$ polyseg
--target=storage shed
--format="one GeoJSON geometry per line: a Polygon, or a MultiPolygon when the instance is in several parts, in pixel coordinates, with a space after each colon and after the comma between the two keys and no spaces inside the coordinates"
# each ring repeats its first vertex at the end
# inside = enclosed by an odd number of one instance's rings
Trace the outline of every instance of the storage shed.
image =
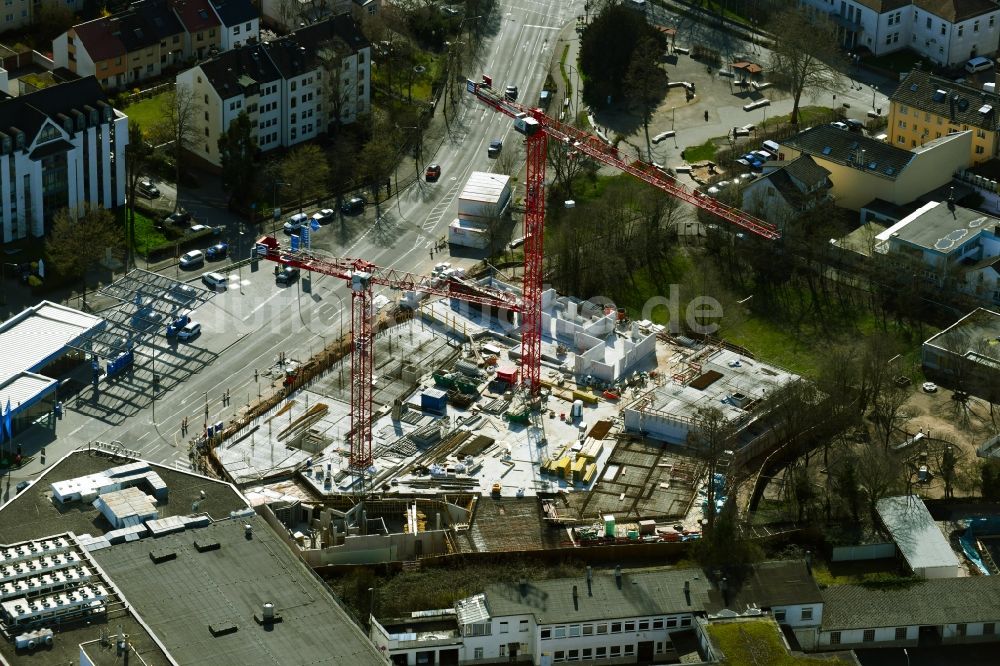
{"type": "Polygon", "coordinates": [[[505,175],[476,171],[471,174],[458,200],[458,218],[467,221],[485,221],[502,216],[509,205],[511,196],[510,177],[505,175]]]}
{"type": "Polygon", "coordinates": [[[877,511],[883,524],[890,534],[899,551],[914,574],[929,579],[958,577],[960,570],[960,564],[958,559],[941,530],[937,526],[922,500],[915,495],[883,498],[877,502],[877,511]]]}
{"type": "Polygon", "coordinates": [[[448,397],[446,392],[440,389],[432,388],[428,388],[421,394],[421,409],[432,413],[443,414],[446,412],[447,401],[448,397]]]}

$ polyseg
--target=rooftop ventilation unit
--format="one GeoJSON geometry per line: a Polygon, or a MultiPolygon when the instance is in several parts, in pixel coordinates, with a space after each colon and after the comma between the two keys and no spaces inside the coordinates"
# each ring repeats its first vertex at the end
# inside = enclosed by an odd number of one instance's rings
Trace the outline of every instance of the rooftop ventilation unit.
{"type": "Polygon", "coordinates": [[[944,102],[947,97],[947,93],[944,89],[939,89],[935,91],[931,101],[938,102],[944,102]]]}

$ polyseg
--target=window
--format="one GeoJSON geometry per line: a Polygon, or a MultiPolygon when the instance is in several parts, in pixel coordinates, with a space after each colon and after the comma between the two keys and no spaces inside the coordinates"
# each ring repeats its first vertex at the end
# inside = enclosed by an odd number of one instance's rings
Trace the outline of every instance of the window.
{"type": "Polygon", "coordinates": [[[509,626],[507,621],[501,621],[499,624],[499,633],[501,634],[505,634],[509,632],[509,626]]]}
{"type": "Polygon", "coordinates": [[[805,621],[813,619],[813,607],[804,607],[801,611],[801,620],[805,621]]]}
{"type": "Polygon", "coordinates": [[[659,629],[663,629],[664,625],[664,621],[661,617],[653,620],[652,627],[655,630],[659,629]]]}
{"type": "Polygon", "coordinates": [[[989,27],[992,28],[994,27],[995,21],[995,17],[993,16],[992,15],[989,19],[989,27]]]}
{"type": "Polygon", "coordinates": [[[979,32],[980,22],[978,19],[974,21],[973,30],[973,32],[979,32]]]}
{"type": "Polygon", "coordinates": [[[667,628],[673,628],[677,626],[677,619],[675,618],[668,618],[666,624],[667,628]]]}
{"type": "Polygon", "coordinates": [[[528,620],[520,620],[519,623],[519,632],[527,632],[528,630],[528,620]]]}
{"type": "Polygon", "coordinates": [[[542,628],[540,634],[541,640],[547,640],[551,638],[551,628],[542,628]]]}
{"type": "Polygon", "coordinates": [[[246,31],[250,32],[252,29],[252,24],[248,22],[245,26],[246,31]]]}
{"type": "Polygon", "coordinates": [[[233,35],[239,35],[241,29],[239,25],[238,25],[233,28],[233,35]]]}
{"type": "Polygon", "coordinates": [[[570,649],[567,656],[569,661],[579,661],[579,649],[570,649]]]}
{"type": "Polygon", "coordinates": [[[611,633],[621,633],[622,629],[622,623],[620,622],[612,622],[611,625],[611,633]]]}
{"type": "Polygon", "coordinates": [[[607,648],[602,646],[603,647],[595,647],[595,658],[599,659],[606,658],[607,654],[607,648]]]}
{"type": "Polygon", "coordinates": [[[680,622],[680,626],[684,627],[688,627],[692,625],[692,621],[690,617],[684,617],[686,618],[682,618],[680,622]]]}
{"type": "Polygon", "coordinates": [[[904,121],[900,120],[899,122],[898,120],[898,127],[901,129],[906,129],[907,126],[906,121],[904,121]]]}
{"type": "Polygon", "coordinates": [[[927,29],[931,29],[932,25],[932,20],[930,16],[926,17],[926,22],[925,24],[927,29]]]}
{"type": "Polygon", "coordinates": [[[875,638],[875,629],[866,629],[863,633],[863,642],[874,642],[875,638]]]}
{"type": "Polygon", "coordinates": [[[776,622],[781,623],[786,621],[786,610],[774,610],[774,618],[776,622]]]}
{"type": "Polygon", "coordinates": [[[995,622],[983,623],[983,628],[982,635],[995,635],[995,622]]]}
{"type": "Polygon", "coordinates": [[[635,646],[633,645],[625,645],[624,648],[624,654],[625,656],[629,656],[634,655],[635,646]]]}
{"type": "Polygon", "coordinates": [[[961,637],[965,637],[967,633],[967,625],[963,623],[956,625],[956,634],[961,637]]]}
{"type": "Polygon", "coordinates": [[[649,630],[650,624],[649,620],[640,620],[638,624],[638,631],[645,631],[649,630]]]}
{"type": "Polygon", "coordinates": [[[146,73],[152,73],[153,71],[153,65],[152,63],[148,63],[146,67],[146,73]]]}
{"type": "Polygon", "coordinates": [[[594,626],[590,624],[582,625],[582,635],[586,636],[593,635],[594,631],[594,626]]]}
{"type": "Polygon", "coordinates": [[[297,82],[293,80],[290,84],[290,90],[291,92],[295,92],[297,88],[297,82]]]}
{"type": "Polygon", "coordinates": [[[499,647],[498,652],[498,657],[502,657],[506,656],[506,648],[507,646],[503,644],[502,643],[499,647]]]}
{"type": "Polygon", "coordinates": [[[588,660],[592,659],[593,653],[593,648],[584,648],[581,655],[583,660],[588,660]]]}
{"type": "Polygon", "coordinates": [[[907,115],[908,113],[908,107],[904,105],[900,105],[899,110],[899,114],[902,115],[907,115]]]}
{"type": "Polygon", "coordinates": [[[554,630],[554,638],[559,639],[566,637],[566,626],[557,626],[554,630]]]}
{"type": "Polygon", "coordinates": [[[209,132],[209,128],[207,127],[206,126],[204,130],[206,138],[207,137],[210,136],[209,132]]]}
{"type": "Polygon", "coordinates": [[[633,621],[629,622],[624,623],[624,631],[627,632],[633,632],[635,631],[636,623],[633,621]]]}
{"type": "Polygon", "coordinates": [[[839,645],[841,642],[841,632],[835,631],[830,633],[830,645],[839,645]]]}
{"type": "Polygon", "coordinates": [[[581,625],[573,625],[569,627],[569,637],[581,637],[581,625]]]}
{"type": "Polygon", "coordinates": [[[940,27],[940,34],[942,35],[946,35],[946,24],[944,23],[942,23],[940,27]]]}
{"type": "Polygon", "coordinates": [[[959,38],[963,37],[964,30],[964,26],[959,24],[958,29],[958,33],[957,33],[959,38]]]}
{"type": "Polygon", "coordinates": [[[617,657],[621,655],[621,646],[611,646],[610,649],[610,656],[613,657],[617,657]]]}
{"type": "Polygon", "coordinates": [[[603,623],[595,625],[596,630],[596,634],[606,634],[608,629],[607,624],[603,623]]]}
{"type": "Polygon", "coordinates": [[[897,641],[906,640],[907,636],[907,629],[904,627],[897,627],[895,630],[895,640],[897,641]]]}
{"type": "Polygon", "coordinates": [[[984,147],[978,144],[975,148],[975,154],[980,155],[984,153],[984,147]]]}
{"type": "Polygon", "coordinates": [[[484,648],[480,647],[476,647],[475,649],[474,647],[474,659],[480,660],[483,659],[484,654],[484,648]]]}
{"type": "Polygon", "coordinates": [[[892,36],[891,34],[887,34],[886,36],[886,40],[885,41],[886,45],[890,45],[892,42],[892,36]]]}
{"type": "Polygon", "coordinates": [[[560,662],[565,661],[565,651],[560,650],[554,652],[553,659],[554,662],[560,662]]]}

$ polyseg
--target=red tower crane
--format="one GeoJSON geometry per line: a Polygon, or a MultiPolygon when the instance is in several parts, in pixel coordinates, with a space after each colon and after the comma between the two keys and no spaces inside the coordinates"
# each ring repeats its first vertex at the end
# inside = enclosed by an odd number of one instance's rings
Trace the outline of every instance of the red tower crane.
{"type": "Polygon", "coordinates": [[[316,257],[306,252],[283,252],[277,237],[263,236],[256,241],[255,256],[277,263],[342,279],[350,285],[352,296],[350,451],[349,467],[365,479],[365,472],[372,466],[372,405],[374,342],[372,299],[372,287],[377,285],[399,290],[419,292],[458,299],[467,302],[513,312],[522,312],[522,302],[516,294],[498,289],[469,284],[453,278],[442,282],[407,272],[380,267],[361,259],[316,257]]]}
{"type": "Polygon", "coordinates": [[[514,119],[515,130],[524,135],[526,143],[525,246],[523,289],[524,298],[522,339],[523,355],[522,371],[532,395],[537,397],[540,387],[541,333],[541,299],[543,276],[544,185],[547,138],[561,142],[594,159],[632,175],[680,199],[712,213],[726,221],[764,238],[774,240],[781,236],[775,226],[686,187],[653,165],[640,161],[628,162],[621,157],[618,150],[597,137],[548,116],[539,109],[525,107],[496,94],[492,89],[488,77],[482,84],[467,80],[467,90],[491,108],[514,119]]]}

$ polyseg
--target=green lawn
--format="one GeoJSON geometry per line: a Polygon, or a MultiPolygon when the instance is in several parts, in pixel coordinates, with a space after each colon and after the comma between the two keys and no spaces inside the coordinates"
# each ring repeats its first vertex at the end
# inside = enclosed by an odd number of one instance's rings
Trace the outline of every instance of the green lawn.
{"type": "Polygon", "coordinates": [[[566,61],[569,50],[569,44],[565,44],[560,60],[560,70],[563,81],[566,88],[566,97],[569,98],[572,94],[572,86],[567,72],[566,61]]]}
{"type": "Polygon", "coordinates": [[[135,219],[136,249],[140,254],[146,255],[150,249],[166,244],[168,240],[161,231],[156,229],[154,220],[136,210],[135,219]]]}
{"type": "Polygon", "coordinates": [[[689,163],[699,162],[706,160],[713,160],[719,148],[712,139],[711,139],[700,145],[696,146],[690,146],[685,148],[682,153],[682,157],[689,163]]]}
{"type": "Polygon", "coordinates": [[[714,644],[722,651],[724,659],[721,663],[733,666],[749,666],[753,664],[766,664],[770,666],[810,666],[822,664],[830,664],[829,660],[794,655],[790,654],[780,636],[778,627],[771,620],[744,620],[746,621],[714,623],[708,624],[707,631],[714,644]]]}
{"type": "Polygon", "coordinates": [[[130,119],[135,121],[142,129],[147,136],[151,130],[163,118],[163,110],[162,105],[164,101],[166,93],[162,93],[158,95],[127,106],[123,111],[130,119]]]}
{"type": "MultiPolygon", "coordinates": [[[[819,106],[803,106],[799,108],[799,126],[813,126],[833,121],[836,115],[833,109],[829,107],[819,106]]],[[[786,114],[767,119],[768,126],[787,124],[790,122],[790,114],[786,114]]]]}

